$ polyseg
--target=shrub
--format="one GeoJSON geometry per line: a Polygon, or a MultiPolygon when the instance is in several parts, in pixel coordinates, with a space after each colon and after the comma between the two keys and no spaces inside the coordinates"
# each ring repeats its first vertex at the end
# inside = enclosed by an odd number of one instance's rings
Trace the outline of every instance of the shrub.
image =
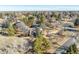
{"type": "Polygon", "coordinates": [[[8,35],[11,36],[15,35],[16,32],[15,29],[14,29],[12,24],[10,23],[7,29],[8,35]]]}
{"type": "Polygon", "coordinates": [[[43,15],[38,16],[40,17],[40,24],[44,24],[45,22],[45,16],[43,15]]]}
{"type": "Polygon", "coordinates": [[[77,54],[78,50],[77,49],[76,44],[72,44],[74,45],[71,45],[67,51],[67,54],[77,54]]]}
{"type": "Polygon", "coordinates": [[[27,24],[30,28],[33,24],[34,20],[34,16],[29,16],[28,19],[27,24]]]}
{"type": "Polygon", "coordinates": [[[20,20],[23,21],[27,26],[31,27],[34,21],[34,16],[27,16],[29,17],[25,17],[20,20]]]}
{"type": "Polygon", "coordinates": [[[76,19],[74,25],[77,26],[79,25],[79,19],[76,19]]]}
{"type": "Polygon", "coordinates": [[[0,18],[2,18],[3,17],[1,12],[0,14],[0,18]]]}
{"type": "Polygon", "coordinates": [[[34,42],[34,51],[37,53],[45,53],[47,50],[48,49],[51,47],[50,42],[49,43],[48,39],[44,38],[41,34],[41,36],[38,36],[34,42]]]}
{"type": "Polygon", "coordinates": [[[20,20],[23,21],[27,26],[28,18],[28,17],[25,17],[20,20]]]}

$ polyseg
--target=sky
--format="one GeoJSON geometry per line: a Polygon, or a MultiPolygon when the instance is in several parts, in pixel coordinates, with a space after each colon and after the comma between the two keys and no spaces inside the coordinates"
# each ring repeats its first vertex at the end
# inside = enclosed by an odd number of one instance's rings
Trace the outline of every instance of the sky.
{"type": "Polygon", "coordinates": [[[71,5],[73,6],[69,5],[0,5],[0,11],[79,11],[79,5],[71,5]]]}

